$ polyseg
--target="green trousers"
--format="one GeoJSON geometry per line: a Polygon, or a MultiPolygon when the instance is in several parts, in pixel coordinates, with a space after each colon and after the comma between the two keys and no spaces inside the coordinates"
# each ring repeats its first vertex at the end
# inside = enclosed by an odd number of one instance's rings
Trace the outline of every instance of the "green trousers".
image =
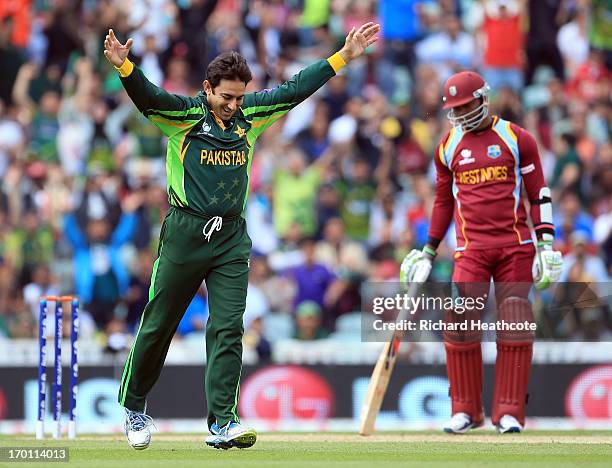
{"type": "Polygon", "coordinates": [[[209,220],[171,207],[162,226],[158,256],[154,264],[149,292],[149,301],[142,314],[138,331],[124,368],[119,393],[119,404],[133,411],[144,411],[147,395],[159,377],[173,336],[184,313],[204,279],[208,292],[209,314],[206,330],[206,354],[205,387],[209,426],[216,421],[222,427],[231,420],[239,422],[237,407],[242,360],[243,315],[245,310],[248,279],[248,260],[252,244],[246,229],[244,218],[224,219],[220,230],[214,230],[208,241],[203,232],[209,220]]]}

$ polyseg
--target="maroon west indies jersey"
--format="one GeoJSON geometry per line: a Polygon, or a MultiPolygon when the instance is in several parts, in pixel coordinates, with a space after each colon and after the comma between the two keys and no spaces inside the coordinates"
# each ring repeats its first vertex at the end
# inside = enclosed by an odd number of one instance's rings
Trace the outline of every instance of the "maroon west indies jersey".
{"type": "Polygon", "coordinates": [[[524,244],[532,242],[525,209],[521,196],[521,190],[523,185],[531,203],[530,215],[538,237],[541,231],[551,231],[554,227],[549,223],[541,223],[538,201],[540,197],[540,189],[546,186],[543,175],[536,142],[531,134],[517,125],[494,116],[491,127],[479,132],[465,132],[458,127],[452,128],[439,143],[435,156],[436,173],[436,193],[429,233],[430,239],[441,240],[445,235],[454,213],[458,251],[468,249],[481,249],[524,244]]]}

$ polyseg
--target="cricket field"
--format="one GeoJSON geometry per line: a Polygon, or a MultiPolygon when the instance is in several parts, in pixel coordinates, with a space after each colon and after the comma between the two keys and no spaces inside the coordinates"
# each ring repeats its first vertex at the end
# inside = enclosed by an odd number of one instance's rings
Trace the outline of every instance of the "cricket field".
{"type": "Polygon", "coordinates": [[[148,468],[172,466],[176,468],[197,467],[249,468],[254,467],[343,467],[454,466],[492,466],[559,467],[585,465],[607,467],[612,466],[612,431],[528,431],[523,434],[498,435],[491,431],[476,431],[462,436],[445,435],[437,432],[382,432],[366,437],[345,433],[262,433],[254,447],[246,450],[233,449],[226,451],[209,448],[204,443],[204,434],[172,434],[154,433],[151,446],[145,451],[136,451],[129,447],[123,435],[81,435],[75,440],[50,440],[38,441],[26,436],[0,436],[1,466],[27,467],[54,466],[89,467],[93,468],[112,467],[148,468]],[[69,450],[69,461],[50,464],[43,462],[10,462],[5,458],[10,447],[26,448],[41,447],[53,448],[66,446],[69,450]]]}

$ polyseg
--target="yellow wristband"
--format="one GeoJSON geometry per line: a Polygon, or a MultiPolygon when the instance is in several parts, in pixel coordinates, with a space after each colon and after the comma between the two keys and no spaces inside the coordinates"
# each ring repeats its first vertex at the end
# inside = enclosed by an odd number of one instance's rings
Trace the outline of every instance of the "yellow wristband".
{"type": "Polygon", "coordinates": [[[132,72],[134,68],[134,64],[128,59],[126,58],[123,63],[120,67],[115,67],[115,69],[119,72],[120,76],[124,78],[129,76],[132,72]]]}
{"type": "Polygon", "coordinates": [[[335,73],[338,73],[346,64],[345,60],[342,57],[339,52],[337,52],[327,59],[329,63],[332,67],[333,68],[335,73]]]}

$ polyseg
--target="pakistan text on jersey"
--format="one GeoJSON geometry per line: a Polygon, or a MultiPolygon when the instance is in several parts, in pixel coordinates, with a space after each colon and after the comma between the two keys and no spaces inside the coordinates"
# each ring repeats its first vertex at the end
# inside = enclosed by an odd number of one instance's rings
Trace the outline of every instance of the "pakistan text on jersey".
{"type": "Polygon", "coordinates": [[[201,151],[200,164],[215,165],[244,165],[247,161],[246,153],[242,150],[212,150],[202,149],[201,151]]]}
{"type": "Polygon", "coordinates": [[[508,176],[508,167],[504,166],[493,166],[466,171],[456,173],[456,183],[472,185],[493,181],[497,181],[506,180],[508,176]]]}

